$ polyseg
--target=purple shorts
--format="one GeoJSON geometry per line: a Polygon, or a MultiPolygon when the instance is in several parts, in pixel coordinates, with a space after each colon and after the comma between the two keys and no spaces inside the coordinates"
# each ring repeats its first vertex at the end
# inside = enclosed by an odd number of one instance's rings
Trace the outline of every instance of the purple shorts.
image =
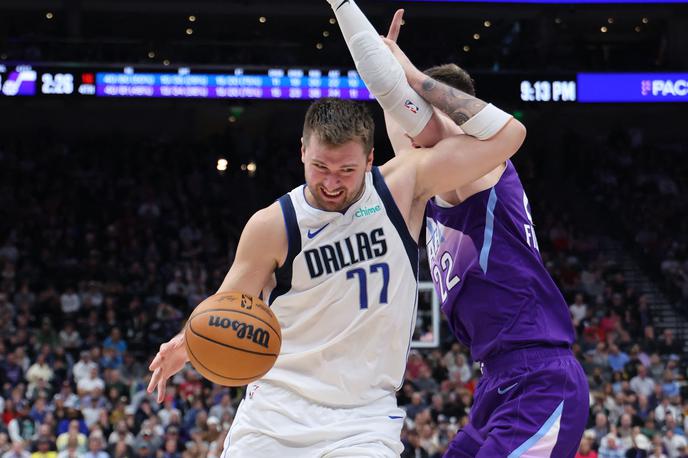
{"type": "Polygon", "coordinates": [[[587,379],[579,363],[569,349],[547,348],[531,348],[509,352],[490,359],[483,365],[483,375],[477,387],[468,425],[458,432],[444,456],[450,458],[496,458],[500,457],[517,458],[539,458],[543,457],[573,458],[577,451],[589,414],[589,391],[587,379]]]}

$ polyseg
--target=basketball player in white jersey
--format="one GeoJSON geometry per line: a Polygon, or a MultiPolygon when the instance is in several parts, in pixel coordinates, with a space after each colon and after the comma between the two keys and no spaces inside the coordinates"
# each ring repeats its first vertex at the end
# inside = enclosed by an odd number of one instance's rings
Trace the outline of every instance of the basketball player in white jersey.
{"type": "MultiPolygon", "coordinates": [[[[313,103],[307,112],[303,131],[301,155],[307,182],[253,215],[243,230],[234,262],[218,292],[239,291],[253,295],[264,293],[282,328],[282,349],[274,367],[258,381],[250,384],[225,442],[223,457],[398,457],[403,448],[399,438],[405,413],[396,406],[395,392],[401,385],[414,322],[417,296],[417,243],[426,203],[431,196],[449,190],[459,182],[471,182],[511,156],[525,139],[525,127],[493,106],[485,117],[486,104],[475,98],[447,101],[447,110],[464,112],[479,128],[499,131],[488,141],[479,141],[467,135],[455,136],[438,143],[429,155],[404,154],[379,167],[373,167],[373,121],[366,107],[357,102],[325,98],[313,103]]],[[[188,362],[182,333],[161,347],[150,367],[153,372],[148,391],[158,390],[158,402],[164,398],[166,381],[188,362]]],[[[415,115],[426,116],[411,99],[406,106],[415,115]]]]}

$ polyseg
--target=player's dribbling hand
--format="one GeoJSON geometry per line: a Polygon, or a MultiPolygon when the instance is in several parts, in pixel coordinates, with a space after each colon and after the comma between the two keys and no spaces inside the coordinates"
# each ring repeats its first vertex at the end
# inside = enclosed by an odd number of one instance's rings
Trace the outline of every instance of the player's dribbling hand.
{"type": "Polygon", "coordinates": [[[167,380],[182,369],[185,365],[188,359],[184,343],[184,333],[180,333],[169,341],[161,345],[159,351],[149,366],[149,370],[153,372],[150,382],[147,389],[148,393],[151,395],[157,386],[157,402],[161,403],[164,399],[167,380]]]}

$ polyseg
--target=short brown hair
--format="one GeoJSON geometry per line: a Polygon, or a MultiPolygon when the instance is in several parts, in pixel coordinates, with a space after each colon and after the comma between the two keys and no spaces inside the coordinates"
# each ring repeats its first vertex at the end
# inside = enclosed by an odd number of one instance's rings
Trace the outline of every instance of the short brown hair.
{"type": "Polygon", "coordinates": [[[303,131],[304,144],[307,144],[311,135],[315,134],[321,142],[334,146],[338,146],[352,140],[358,140],[363,144],[366,155],[372,150],[374,137],[374,121],[368,109],[363,103],[335,98],[322,98],[313,102],[306,113],[303,131]]]}
{"type": "Polygon", "coordinates": [[[475,92],[474,81],[466,71],[455,64],[444,64],[426,69],[423,73],[438,81],[460,90],[472,96],[475,96],[475,92]]]}

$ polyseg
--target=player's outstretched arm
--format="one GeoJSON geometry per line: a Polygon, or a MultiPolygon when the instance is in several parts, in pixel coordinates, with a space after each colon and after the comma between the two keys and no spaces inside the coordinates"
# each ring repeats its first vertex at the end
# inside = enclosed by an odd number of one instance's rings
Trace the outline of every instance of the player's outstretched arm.
{"type": "MultiPolygon", "coordinates": [[[[413,143],[423,146],[433,146],[442,139],[454,134],[444,126],[443,119],[435,113],[433,108],[433,113],[429,121],[418,135],[413,138],[413,143]]],[[[408,149],[411,144],[412,139],[398,121],[393,112],[384,110],[384,116],[387,134],[394,151],[395,155],[408,149]]],[[[402,26],[404,11],[403,9],[398,9],[393,17],[386,38],[396,43],[398,39],[402,26]]]]}
{"type": "MultiPolygon", "coordinates": [[[[431,129],[435,124],[430,121],[433,117],[433,108],[411,89],[404,75],[404,71],[384,43],[382,39],[355,2],[355,0],[327,0],[331,6],[360,76],[369,90],[386,112],[390,114],[406,133],[414,138],[427,129],[431,129]]],[[[400,15],[397,21],[401,22],[400,15]]]]}
{"type": "Polygon", "coordinates": [[[259,211],[250,218],[243,231],[238,245],[235,259],[217,293],[233,291],[238,291],[255,296],[259,295],[269,282],[275,269],[286,260],[288,244],[284,221],[279,203],[275,202],[270,206],[259,211]]]}
{"type": "Polygon", "coordinates": [[[434,154],[424,154],[402,155],[395,168],[399,166],[408,179],[413,180],[414,198],[422,200],[463,186],[483,176],[505,161],[515,153],[524,141],[526,133],[525,127],[519,122],[503,111],[479,99],[431,78],[416,68],[393,40],[384,39],[386,43],[404,70],[408,81],[415,90],[434,106],[441,110],[467,134],[448,137],[425,151],[434,154]]]}
{"type": "Polygon", "coordinates": [[[403,69],[409,84],[425,100],[448,115],[450,119],[460,126],[465,133],[480,139],[485,140],[496,134],[501,127],[512,117],[504,112],[476,97],[437,81],[421,72],[410,60],[400,48],[396,42],[387,38],[382,38],[403,69]]]}
{"type": "MultiPolygon", "coordinates": [[[[387,134],[393,149],[394,154],[397,155],[402,151],[407,149],[410,144],[410,139],[404,130],[388,111],[383,111],[387,134]]],[[[402,24],[404,12],[404,9],[398,9],[395,13],[391,22],[386,38],[394,42],[398,40],[402,24]]]]}
{"type": "MultiPolygon", "coordinates": [[[[259,295],[269,282],[274,271],[286,258],[288,243],[279,203],[275,203],[253,215],[247,223],[240,238],[234,262],[217,292],[239,291],[255,296],[259,295]]],[[[182,369],[188,360],[183,331],[169,341],[163,344],[149,367],[152,374],[147,390],[151,394],[157,388],[157,401],[161,403],[164,399],[167,380],[182,369]]]]}

